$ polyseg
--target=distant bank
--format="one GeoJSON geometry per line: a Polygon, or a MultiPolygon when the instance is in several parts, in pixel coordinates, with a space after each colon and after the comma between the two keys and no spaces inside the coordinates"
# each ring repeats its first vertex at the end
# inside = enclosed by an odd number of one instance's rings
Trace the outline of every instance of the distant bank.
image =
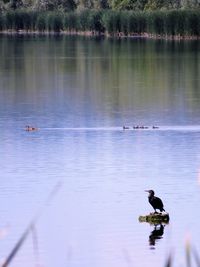
{"type": "Polygon", "coordinates": [[[95,10],[85,10],[81,12],[49,12],[27,11],[19,10],[15,11],[0,12],[0,33],[55,33],[74,34],[103,36],[126,37],[141,37],[152,38],[175,39],[200,39],[200,10],[183,10],[161,11],[153,11],[149,12],[141,11],[137,12],[129,11],[119,11],[103,10],[99,11],[95,10]]]}

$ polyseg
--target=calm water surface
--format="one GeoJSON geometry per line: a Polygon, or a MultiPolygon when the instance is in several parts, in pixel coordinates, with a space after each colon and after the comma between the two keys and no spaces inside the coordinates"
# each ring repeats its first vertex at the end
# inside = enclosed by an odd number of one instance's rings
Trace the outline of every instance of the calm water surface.
{"type": "Polygon", "coordinates": [[[200,224],[199,220],[200,184],[200,42],[193,41],[185,42],[130,40],[100,40],[72,37],[48,37],[0,36],[0,171],[0,262],[6,258],[38,210],[43,207],[43,211],[34,228],[9,266],[18,267],[125,267],[133,266],[137,267],[164,266],[167,257],[172,250],[174,257],[174,266],[182,266],[185,261],[185,242],[188,237],[200,253],[200,224]],[[166,210],[170,215],[170,224],[161,227],[162,237],[156,240],[151,237],[155,226],[138,222],[138,217],[153,211],[147,200],[145,189],[154,189],[158,196],[162,197],[166,210]],[[159,130],[122,130],[123,125],[160,125],[159,130]],[[45,204],[50,192],[59,181],[63,183],[52,202],[45,204]],[[24,129],[27,124],[39,127],[37,132],[26,132],[24,129]]]}

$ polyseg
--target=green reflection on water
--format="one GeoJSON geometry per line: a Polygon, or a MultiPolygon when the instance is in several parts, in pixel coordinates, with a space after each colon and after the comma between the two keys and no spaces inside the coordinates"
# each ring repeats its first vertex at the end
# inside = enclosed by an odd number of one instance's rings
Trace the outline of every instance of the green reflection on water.
{"type": "MultiPolygon", "coordinates": [[[[136,115],[136,120],[151,121],[150,114],[157,112],[166,118],[166,123],[170,123],[175,113],[179,118],[179,123],[191,123],[191,113],[198,113],[200,97],[199,70],[200,43],[196,41],[172,41],[136,39],[96,39],[81,37],[57,36],[1,36],[0,49],[1,53],[0,70],[1,79],[0,86],[0,92],[4,92],[7,97],[6,104],[15,104],[22,100],[26,103],[31,102],[37,108],[46,108],[46,112],[55,112],[55,103],[64,109],[72,104],[75,109],[79,109],[81,114],[87,113],[86,106],[112,119],[113,113],[120,113],[122,121],[129,121],[131,116],[136,115]]],[[[157,117],[158,122],[162,120],[157,117]]]]}

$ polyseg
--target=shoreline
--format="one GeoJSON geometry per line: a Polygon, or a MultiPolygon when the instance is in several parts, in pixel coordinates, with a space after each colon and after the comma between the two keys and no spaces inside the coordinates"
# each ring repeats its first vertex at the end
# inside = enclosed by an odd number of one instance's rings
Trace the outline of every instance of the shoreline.
{"type": "Polygon", "coordinates": [[[3,34],[10,34],[55,35],[71,35],[95,37],[130,38],[160,39],[171,40],[200,40],[200,10],[184,10],[154,11],[148,12],[144,11],[140,12],[129,11],[99,10],[83,10],[79,12],[71,12],[66,13],[50,11],[48,12],[36,12],[24,10],[4,13],[0,13],[0,32],[3,34]]]}
{"type": "Polygon", "coordinates": [[[124,33],[120,32],[112,34],[106,33],[108,32],[102,33],[104,32],[100,33],[92,31],[40,31],[33,31],[27,30],[29,31],[23,30],[7,30],[3,31],[0,31],[0,35],[35,35],[40,36],[38,35],[49,36],[53,36],[57,35],[64,36],[74,36],[95,37],[111,38],[120,39],[144,39],[165,40],[173,40],[178,41],[182,40],[186,41],[193,40],[200,40],[200,36],[184,35],[186,36],[176,35],[163,35],[146,33],[136,34],[137,33],[129,34],[125,35],[124,33]]]}

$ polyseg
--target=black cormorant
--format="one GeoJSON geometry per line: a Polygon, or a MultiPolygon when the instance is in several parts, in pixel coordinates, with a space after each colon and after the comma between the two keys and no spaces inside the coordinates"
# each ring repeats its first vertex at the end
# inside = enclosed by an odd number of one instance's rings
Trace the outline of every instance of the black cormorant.
{"type": "Polygon", "coordinates": [[[150,204],[151,204],[155,211],[156,214],[156,209],[158,209],[161,211],[159,212],[165,211],[163,207],[164,207],[163,204],[162,200],[160,198],[156,197],[155,198],[155,194],[153,190],[144,190],[149,193],[148,199],[150,204]]]}

